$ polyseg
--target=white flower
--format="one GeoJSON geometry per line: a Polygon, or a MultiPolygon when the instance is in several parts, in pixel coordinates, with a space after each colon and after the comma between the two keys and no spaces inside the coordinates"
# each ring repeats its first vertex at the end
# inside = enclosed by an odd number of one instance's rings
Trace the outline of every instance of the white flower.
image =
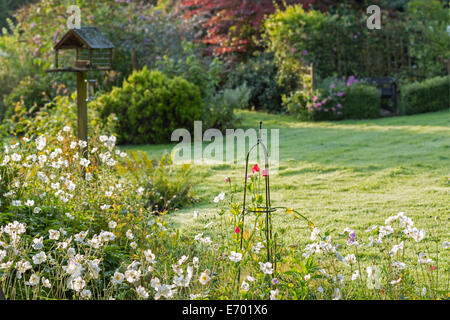
{"type": "Polygon", "coordinates": [[[32,200],[27,200],[25,203],[26,206],[30,207],[34,206],[34,201],[32,200]]]}
{"type": "Polygon", "coordinates": [[[404,246],[404,242],[403,240],[400,244],[396,245],[394,245],[390,252],[390,255],[393,256],[397,254],[397,252],[403,250],[404,246]]]}
{"type": "Polygon", "coordinates": [[[147,261],[148,262],[152,264],[155,264],[156,263],[155,256],[150,249],[146,250],[144,252],[145,257],[147,261]]]}
{"type": "Polygon", "coordinates": [[[92,292],[88,289],[83,289],[80,294],[80,297],[83,299],[90,299],[92,296],[92,292]]]}
{"type": "Polygon", "coordinates": [[[307,281],[309,281],[311,277],[311,276],[312,275],[308,274],[304,276],[304,280],[307,281]]]}
{"type": "Polygon", "coordinates": [[[35,142],[37,150],[41,151],[45,148],[46,144],[46,138],[43,136],[38,136],[40,137],[36,138],[35,142]]]}
{"type": "Polygon", "coordinates": [[[261,271],[265,274],[271,274],[273,273],[272,264],[271,262],[264,263],[260,262],[259,263],[261,271]]]}
{"type": "Polygon", "coordinates": [[[194,257],[193,260],[193,264],[195,268],[198,268],[199,264],[199,259],[198,257],[194,257]]]}
{"type": "Polygon", "coordinates": [[[74,217],[69,213],[65,213],[66,217],[70,219],[70,220],[74,220],[74,217]]]}
{"type": "MultiPolygon", "coordinates": [[[[28,270],[32,269],[32,265],[27,261],[25,260],[21,260],[16,263],[16,266],[18,279],[20,279],[22,278],[22,274],[26,272],[28,270]]],[[[0,261],[3,259],[0,251],[0,261]]],[[[6,255],[6,252],[5,253],[6,255]]]]}
{"type": "Polygon", "coordinates": [[[199,282],[203,285],[206,285],[210,280],[211,279],[209,275],[209,272],[204,271],[206,272],[202,272],[199,278],[199,282]]]}
{"type": "Polygon", "coordinates": [[[21,160],[22,156],[16,153],[15,153],[11,155],[11,160],[15,162],[19,162],[21,160]]]}
{"type": "Polygon", "coordinates": [[[318,292],[322,294],[324,291],[324,289],[320,286],[317,288],[318,292]]]}
{"type": "Polygon", "coordinates": [[[146,299],[150,296],[149,295],[145,288],[141,286],[140,286],[136,288],[136,291],[139,297],[145,299],[146,299]]]}
{"type": "Polygon", "coordinates": [[[236,263],[242,260],[242,253],[237,253],[234,251],[233,250],[230,254],[229,258],[231,261],[236,263]]]}
{"type": "Polygon", "coordinates": [[[72,130],[71,127],[66,125],[66,126],[63,127],[63,131],[66,132],[70,132],[72,130]]]}
{"type": "Polygon", "coordinates": [[[30,277],[28,282],[26,283],[31,286],[35,286],[39,284],[40,280],[40,277],[38,275],[34,274],[33,273],[30,277]]]}
{"type": "Polygon", "coordinates": [[[448,249],[450,246],[450,242],[446,241],[445,240],[441,246],[443,249],[448,249]]]}
{"type": "Polygon", "coordinates": [[[33,243],[32,247],[36,250],[40,250],[44,245],[43,244],[43,237],[39,237],[41,238],[35,238],[33,239],[33,243]]]}
{"type": "Polygon", "coordinates": [[[114,221],[110,221],[108,224],[108,227],[111,229],[115,229],[117,225],[118,224],[114,221]]]}
{"type": "Polygon", "coordinates": [[[256,254],[259,254],[260,250],[265,246],[260,242],[257,243],[257,244],[252,247],[252,251],[256,254]]]}
{"type": "Polygon", "coordinates": [[[392,285],[400,283],[402,279],[400,276],[397,280],[394,280],[389,283],[392,284],[392,285]]]}
{"type": "Polygon", "coordinates": [[[413,228],[408,231],[409,235],[417,242],[419,242],[424,239],[425,235],[425,231],[423,229],[419,231],[417,228],[413,228]]]}
{"type": "Polygon", "coordinates": [[[133,283],[139,280],[141,276],[141,274],[140,270],[128,269],[127,269],[124,274],[126,279],[129,283],[133,283]]]}
{"type": "Polygon", "coordinates": [[[153,278],[150,283],[151,287],[155,289],[159,287],[161,284],[159,279],[157,278],[153,278]]]}
{"type": "Polygon", "coordinates": [[[128,231],[127,229],[126,236],[127,238],[131,240],[132,239],[134,238],[132,231],[129,229],[128,231]]]}
{"type": "Polygon", "coordinates": [[[241,289],[245,292],[246,292],[248,291],[250,287],[248,283],[245,281],[243,281],[241,285],[241,289]]]}
{"type": "Polygon", "coordinates": [[[83,158],[81,158],[80,161],[80,165],[84,167],[88,167],[90,163],[90,160],[83,158]]]}
{"type": "Polygon", "coordinates": [[[46,261],[47,257],[45,253],[45,252],[42,251],[32,257],[33,263],[37,265],[38,265],[46,261]]]}
{"type": "Polygon", "coordinates": [[[249,275],[248,277],[247,275],[247,279],[249,282],[253,282],[257,280],[253,277],[249,275]]]}
{"type": "Polygon", "coordinates": [[[42,277],[41,281],[43,286],[47,288],[51,288],[52,287],[50,282],[49,279],[47,279],[43,277],[42,277]]]}
{"type": "Polygon", "coordinates": [[[72,149],[76,148],[77,144],[75,141],[72,141],[70,145],[71,150],[72,149]]]}
{"type": "Polygon", "coordinates": [[[60,232],[56,230],[51,229],[50,231],[49,229],[49,239],[54,240],[58,240],[60,236],[60,232]]]}
{"type": "Polygon", "coordinates": [[[112,277],[111,276],[111,280],[114,285],[118,285],[122,284],[122,283],[124,279],[124,274],[121,273],[116,271],[112,277]]]}
{"type": "Polygon", "coordinates": [[[393,261],[392,264],[393,267],[397,267],[400,270],[404,269],[405,267],[406,269],[406,264],[402,262],[393,261]]]}
{"type": "Polygon", "coordinates": [[[349,254],[345,257],[345,261],[349,264],[353,264],[357,262],[356,258],[354,254],[349,254]]]}
{"type": "Polygon", "coordinates": [[[157,300],[162,296],[168,299],[173,297],[176,292],[176,290],[172,289],[176,287],[175,285],[163,285],[156,287],[155,291],[156,290],[157,291],[154,297],[155,299],[156,300],[157,300]]]}
{"type": "Polygon", "coordinates": [[[351,279],[352,281],[356,280],[359,276],[359,272],[357,269],[352,275],[351,279]]]}
{"type": "Polygon", "coordinates": [[[193,218],[198,218],[199,214],[199,212],[198,211],[194,211],[193,216],[195,217],[193,218]]]}
{"type": "Polygon", "coordinates": [[[135,249],[137,247],[137,243],[135,242],[131,242],[130,245],[131,248],[135,249]]]}
{"type": "Polygon", "coordinates": [[[311,231],[311,235],[310,239],[313,241],[315,241],[317,238],[320,232],[321,231],[317,228],[314,228],[312,232],[311,231]]]}
{"type": "Polygon", "coordinates": [[[76,277],[70,281],[70,288],[76,291],[76,292],[80,292],[81,290],[85,288],[86,284],[85,280],[84,280],[80,277],[76,277]]]}
{"type": "Polygon", "coordinates": [[[418,261],[423,264],[433,263],[432,262],[434,261],[430,258],[427,258],[425,253],[421,252],[420,251],[418,261]]]}
{"type": "Polygon", "coordinates": [[[221,192],[219,195],[214,198],[214,203],[217,203],[224,200],[225,198],[225,192],[221,192]]]}
{"type": "Polygon", "coordinates": [[[279,290],[277,289],[275,290],[271,290],[270,293],[270,300],[278,300],[279,296],[279,290]]]}
{"type": "Polygon", "coordinates": [[[33,209],[33,213],[36,214],[40,213],[41,212],[41,208],[40,207],[36,207],[33,209]]]}

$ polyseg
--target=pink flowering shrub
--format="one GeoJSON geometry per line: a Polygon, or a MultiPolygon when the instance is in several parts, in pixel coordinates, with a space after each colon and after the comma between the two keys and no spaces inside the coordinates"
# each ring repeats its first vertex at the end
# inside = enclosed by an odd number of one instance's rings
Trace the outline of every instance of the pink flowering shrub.
{"type": "Polygon", "coordinates": [[[284,97],[283,101],[286,107],[289,112],[298,115],[300,119],[317,121],[328,120],[356,119],[361,118],[371,118],[379,116],[380,101],[380,97],[377,89],[366,85],[353,76],[349,76],[348,78],[336,79],[324,87],[318,89],[312,90],[309,86],[305,86],[303,90],[296,91],[290,97],[284,97]]]}

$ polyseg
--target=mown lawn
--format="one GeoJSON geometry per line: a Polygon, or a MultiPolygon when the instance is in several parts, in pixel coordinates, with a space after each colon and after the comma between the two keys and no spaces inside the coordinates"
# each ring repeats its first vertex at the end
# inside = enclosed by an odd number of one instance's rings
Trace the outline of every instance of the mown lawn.
{"type": "MultiPolygon", "coordinates": [[[[278,174],[270,177],[273,206],[288,206],[302,211],[322,229],[337,232],[349,227],[364,235],[362,231],[370,225],[384,223],[384,218],[402,211],[414,220],[417,227],[428,231],[424,245],[435,247],[431,240],[449,241],[450,199],[449,195],[450,143],[449,111],[419,115],[371,120],[312,123],[300,122],[290,116],[241,111],[242,128],[257,127],[261,119],[265,128],[280,128],[280,166],[278,174]]],[[[193,169],[194,189],[200,201],[196,206],[177,211],[171,214],[171,220],[185,231],[200,231],[208,221],[217,219],[217,206],[212,200],[221,191],[228,191],[224,178],[228,176],[235,183],[242,183],[244,176],[244,167],[231,165],[196,165],[193,169]],[[201,219],[193,219],[193,210],[199,210],[201,219]]],[[[296,241],[308,238],[310,233],[306,225],[280,211],[275,218],[276,229],[285,231],[287,241],[296,241]]],[[[153,145],[127,148],[144,150],[154,159],[171,150],[173,145],[153,145]]]]}

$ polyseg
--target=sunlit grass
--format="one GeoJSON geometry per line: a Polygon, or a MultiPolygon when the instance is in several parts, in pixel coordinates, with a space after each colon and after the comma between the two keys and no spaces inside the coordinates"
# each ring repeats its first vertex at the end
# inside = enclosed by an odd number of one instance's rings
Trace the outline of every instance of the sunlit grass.
{"type": "MultiPolygon", "coordinates": [[[[291,116],[241,111],[242,128],[257,128],[261,119],[264,127],[280,129],[280,166],[278,174],[271,176],[271,189],[273,205],[293,207],[303,212],[324,230],[340,232],[347,226],[364,235],[361,231],[373,224],[383,223],[385,218],[401,211],[413,218],[417,226],[428,231],[423,245],[435,247],[431,240],[442,241],[449,239],[450,199],[449,195],[450,141],[449,111],[421,115],[370,120],[313,123],[300,122],[291,116]]],[[[227,191],[224,178],[228,176],[235,183],[240,185],[244,177],[244,165],[196,165],[193,172],[196,192],[200,200],[196,206],[178,211],[171,215],[172,221],[186,232],[201,229],[207,220],[217,218],[213,198],[221,191],[227,191]],[[202,219],[193,220],[193,210],[198,210],[202,219]]],[[[287,241],[295,242],[309,238],[309,230],[305,224],[279,211],[274,220],[277,229],[282,230],[287,241]]],[[[170,152],[174,145],[130,147],[143,150],[156,159],[165,152],[170,152]]]]}

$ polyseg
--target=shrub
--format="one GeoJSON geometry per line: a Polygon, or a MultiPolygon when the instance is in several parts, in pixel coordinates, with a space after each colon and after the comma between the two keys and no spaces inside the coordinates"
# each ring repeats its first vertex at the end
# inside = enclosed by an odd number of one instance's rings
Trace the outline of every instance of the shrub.
{"type": "Polygon", "coordinates": [[[345,96],[343,106],[343,117],[347,119],[356,119],[375,118],[380,115],[381,99],[381,95],[376,87],[363,84],[357,84],[349,87],[345,92],[345,96]]]}
{"type": "Polygon", "coordinates": [[[289,112],[295,114],[302,120],[312,120],[316,121],[327,120],[358,119],[373,118],[378,117],[381,104],[381,96],[379,92],[375,87],[359,82],[353,75],[346,79],[335,79],[332,81],[326,81],[327,86],[314,90],[308,87],[304,90],[299,90],[288,96],[283,96],[283,102],[289,112]]]}
{"type": "Polygon", "coordinates": [[[271,54],[265,53],[251,59],[247,63],[242,63],[235,68],[229,75],[227,83],[227,87],[231,88],[235,88],[245,83],[252,90],[248,107],[271,112],[279,112],[283,110],[281,103],[281,89],[277,81],[277,74],[278,70],[273,60],[273,55],[271,54]]]}
{"type": "Polygon", "coordinates": [[[169,78],[158,70],[150,71],[145,67],[140,71],[136,71],[124,82],[122,88],[114,87],[112,91],[101,96],[91,105],[98,109],[102,118],[115,114],[119,120],[117,131],[121,143],[143,144],[150,143],[165,143],[170,141],[171,133],[178,128],[193,129],[194,120],[201,119],[204,114],[204,106],[199,88],[180,77],[169,78]]]}
{"type": "Polygon", "coordinates": [[[236,109],[248,108],[251,91],[245,84],[233,89],[224,89],[216,94],[207,101],[208,108],[207,109],[206,121],[209,127],[218,129],[224,131],[225,129],[234,128],[239,119],[235,116],[234,111],[236,109]]]}
{"type": "Polygon", "coordinates": [[[400,112],[403,114],[412,114],[437,111],[440,110],[448,109],[450,105],[450,77],[437,77],[422,82],[418,82],[402,86],[400,89],[400,112]]]}

